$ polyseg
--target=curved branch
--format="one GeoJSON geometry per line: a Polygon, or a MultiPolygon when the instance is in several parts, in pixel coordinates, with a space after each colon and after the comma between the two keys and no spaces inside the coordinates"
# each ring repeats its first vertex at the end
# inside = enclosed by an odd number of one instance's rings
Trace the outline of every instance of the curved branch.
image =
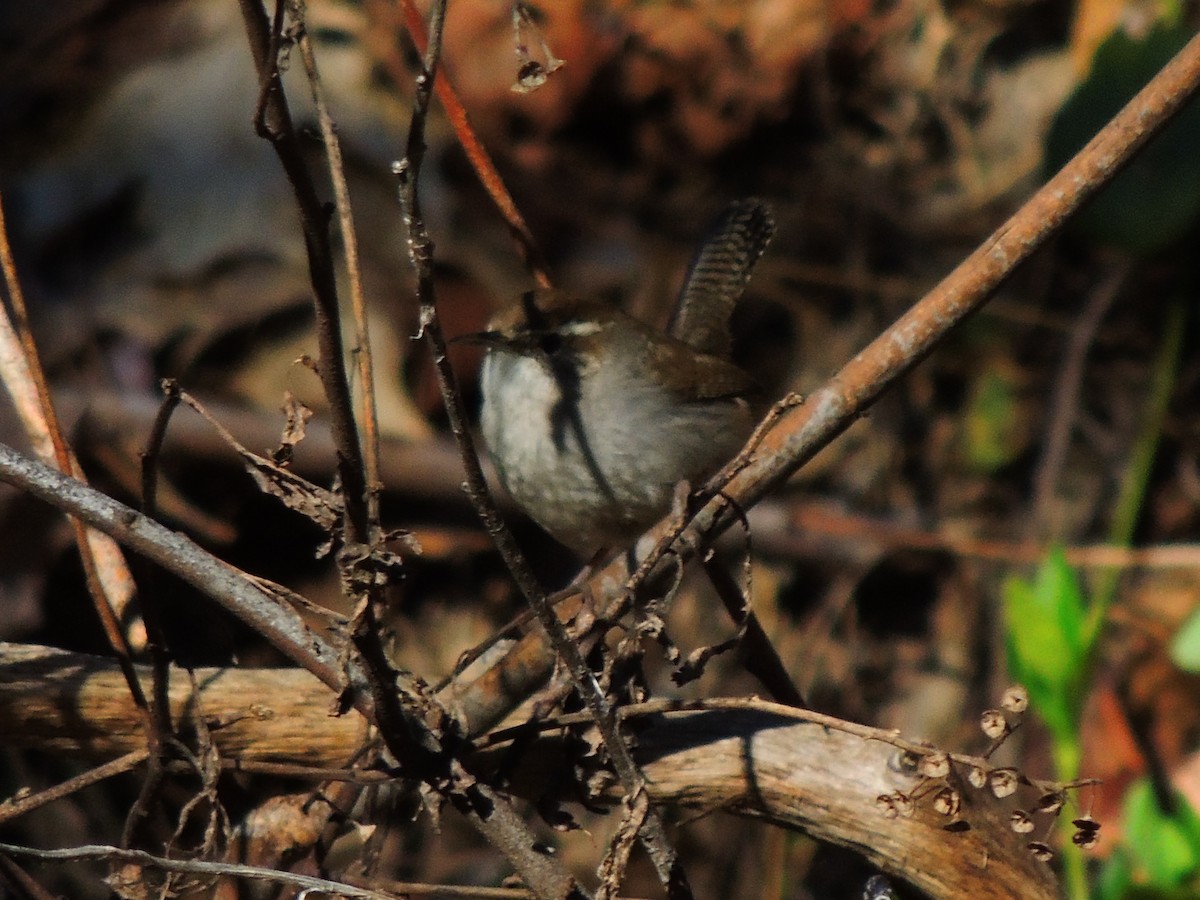
{"type": "MultiPolygon", "coordinates": [[[[962,818],[972,826],[962,833],[945,829],[947,819],[935,814],[928,803],[918,803],[913,816],[889,818],[878,807],[877,796],[914,787],[915,778],[894,766],[896,750],[887,733],[856,726],[838,727],[811,713],[776,714],[774,705],[744,700],[742,708],[643,713],[637,708],[622,710],[627,729],[637,735],[636,760],[644,772],[653,802],[753,817],[856,850],[884,870],[909,881],[933,897],[1016,896],[1040,900],[1058,896],[1051,868],[1035,861],[1009,825],[1009,811],[989,794],[964,792],[962,818]]],[[[364,735],[365,721],[353,714],[338,718],[328,716],[328,700],[309,673],[297,670],[201,669],[196,671],[197,697],[185,677],[170,678],[173,708],[192,705],[206,717],[221,757],[233,761],[272,761],[339,767],[354,755],[364,735]]],[[[0,743],[111,759],[143,746],[137,717],[115,663],[106,659],[32,646],[0,643],[0,743]]],[[[478,753],[471,767],[486,771],[492,758],[503,763],[515,789],[536,797],[545,789],[547,768],[562,764],[568,752],[558,737],[546,735],[522,750],[520,766],[513,772],[507,744],[478,753]]]]}

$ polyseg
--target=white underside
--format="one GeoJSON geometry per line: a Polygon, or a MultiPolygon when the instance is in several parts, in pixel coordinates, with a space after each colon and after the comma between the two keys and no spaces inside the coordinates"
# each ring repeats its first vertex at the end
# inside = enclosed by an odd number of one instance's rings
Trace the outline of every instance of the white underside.
{"type": "Polygon", "coordinates": [[[735,399],[681,404],[646,376],[637,357],[613,362],[582,377],[578,407],[585,426],[582,441],[560,405],[561,390],[542,360],[494,347],[485,358],[482,373],[483,406],[482,430],[503,483],[518,504],[558,540],[587,555],[602,546],[630,544],[641,530],[668,512],[675,485],[683,479],[696,483],[732,457],[750,433],[751,421],[745,402],[735,399]],[[560,446],[552,438],[552,421],[560,422],[560,446]],[[594,467],[581,448],[590,447],[594,467]]]}

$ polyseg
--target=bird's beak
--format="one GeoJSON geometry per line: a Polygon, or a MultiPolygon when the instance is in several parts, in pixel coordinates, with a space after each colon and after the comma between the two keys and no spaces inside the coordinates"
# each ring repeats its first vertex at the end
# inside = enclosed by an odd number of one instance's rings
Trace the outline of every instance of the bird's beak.
{"type": "Polygon", "coordinates": [[[462,344],[473,346],[493,347],[501,344],[504,339],[502,333],[497,331],[485,331],[459,335],[448,339],[447,344],[462,344]]]}

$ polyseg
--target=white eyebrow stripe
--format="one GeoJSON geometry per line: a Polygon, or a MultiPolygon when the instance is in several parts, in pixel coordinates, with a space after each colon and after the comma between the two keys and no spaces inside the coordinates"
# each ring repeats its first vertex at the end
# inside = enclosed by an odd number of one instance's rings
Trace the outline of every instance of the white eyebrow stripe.
{"type": "Polygon", "coordinates": [[[564,323],[559,329],[560,333],[568,336],[585,337],[598,333],[602,328],[602,324],[596,321],[582,320],[573,320],[564,323]]]}

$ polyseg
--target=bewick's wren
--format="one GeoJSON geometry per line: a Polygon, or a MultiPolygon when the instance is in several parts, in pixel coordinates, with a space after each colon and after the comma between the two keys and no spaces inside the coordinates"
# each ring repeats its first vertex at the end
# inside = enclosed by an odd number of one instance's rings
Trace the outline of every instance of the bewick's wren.
{"type": "Polygon", "coordinates": [[[746,397],[754,391],[753,380],[730,360],[729,316],[774,229],[768,207],[755,199],[734,203],[695,258],[667,335],[600,301],[561,291],[529,291],[493,319],[487,331],[472,338],[488,347],[482,370],[482,430],[504,486],[520,506],[556,539],[587,557],[604,547],[625,547],[670,508],[675,485],[684,479],[694,484],[729,460],[749,436],[754,420],[746,397]]]}

